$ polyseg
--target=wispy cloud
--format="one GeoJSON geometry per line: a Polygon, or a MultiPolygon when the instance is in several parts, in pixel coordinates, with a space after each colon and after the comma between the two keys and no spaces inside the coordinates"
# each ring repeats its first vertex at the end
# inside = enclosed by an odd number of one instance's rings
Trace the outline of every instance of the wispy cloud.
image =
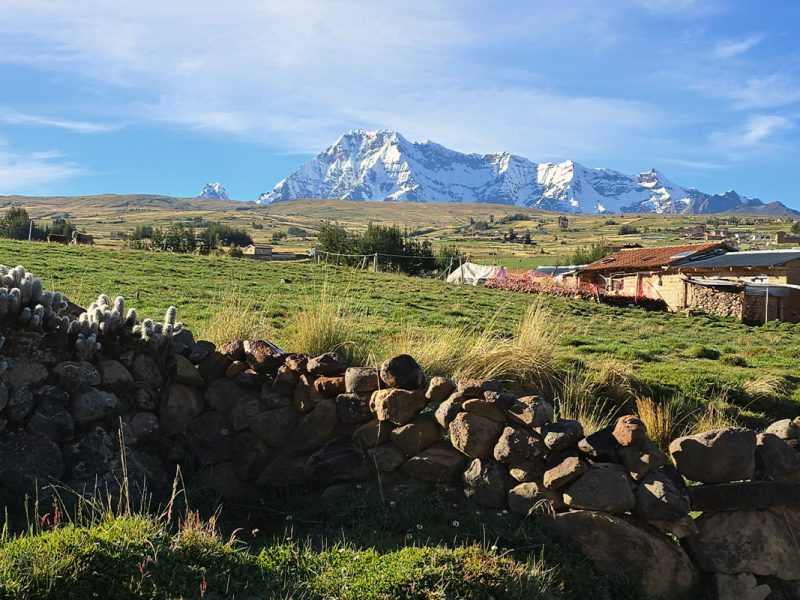
{"type": "Polygon", "coordinates": [[[713,49],[711,53],[712,57],[718,59],[729,59],[738,56],[747,52],[759,44],[764,38],[760,35],[752,34],[742,39],[734,40],[726,40],[718,42],[713,49]]]}
{"type": "Polygon", "coordinates": [[[717,149],[732,158],[744,158],[748,153],[762,151],[775,147],[781,144],[786,133],[794,128],[794,124],[788,119],[779,115],[758,115],[750,118],[739,127],[731,130],[714,132],[710,136],[710,140],[717,149]]]}
{"type": "Polygon", "coordinates": [[[661,159],[661,162],[695,170],[707,171],[724,169],[728,166],[721,163],[699,160],[693,160],[667,157],[661,159]]]}
{"type": "Polygon", "coordinates": [[[12,125],[29,125],[62,129],[77,133],[103,133],[119,130],[120,126],[87,121],[64,119],[25,113],[17,111],[12,109],[0,107],[0,123],[12,125]]]}
{"type": "Polygon", "coordinates": [[[79,165],[64,158],[62,154],[56,151],[30,152],[19,152],[8,146],[4,141],[0,139],[0,194],[14,194],[20,189],[45,190],[48,184],[84,174],[85,170],[79,165]]]}

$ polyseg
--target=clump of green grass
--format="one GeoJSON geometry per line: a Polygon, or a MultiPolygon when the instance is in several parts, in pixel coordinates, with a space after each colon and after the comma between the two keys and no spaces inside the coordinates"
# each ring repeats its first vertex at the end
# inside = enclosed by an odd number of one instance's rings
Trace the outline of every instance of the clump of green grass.
{"type": "Polygon", "coordinates": [[[558,342],[560,331],[553,313],[539,302],[530,304],[510,336],[499,335],[495,330],[492,322],[480,329],[453,328],[406,329],[386,342],[386,346],[391,354],[404,353],[413,355],[427,373],[452,376],[457,379],[472,378],[503,381],[527,389],[541,389],[551,383],[555,371],[554,350],[558,342]]]}
{"type": "Polygon", "coordinates": [[[720,353],[718,350],[702,345],[696,345],[691,347],[687,351],[687,356],[698,359],[718,360],[720,357],[720,353]]]}

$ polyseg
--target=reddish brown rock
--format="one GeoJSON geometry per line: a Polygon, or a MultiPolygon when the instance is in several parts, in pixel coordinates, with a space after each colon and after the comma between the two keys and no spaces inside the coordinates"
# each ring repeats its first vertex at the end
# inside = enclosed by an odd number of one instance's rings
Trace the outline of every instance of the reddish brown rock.
{"type": "Polygon", "coordinates": [[[276,448],[280,447],[288,441],[290,436],[294,431],[299,418],[298,413],[291,407],[285,407],[283,408],[277,408],[257,413],[249,419],[248,425],[255,435],[268,446],[276,448]]]}
{"type": "Polygon", "coordinates": [[[476,414],[500,423],[506,423],[506,418],[505,414],[499,407],[484,400],[476,399],[471,399],[465,401],[462,407],[465,412],[476,414]]]}
{"type": "Polygon", "coordinates": [[[413,478],[434,483],[450,483],[458,481],[462,475],[467,459],[444,440],[440,440],[407,461],[401,468],[401,472],[413,478]]]}
{"type": "Polygon", "coordinates": [[[370,367],[350,367],[345,372],[345,391],[348,393],[370,393],[380,388],[379,378],[377,369],[370,367]]]}
{"type": "Polygon", "coordinates": [[[353,433],[351,437],[352,441],[360,447],[365,449],[374,447],[389,441],[391,432],[396,426],[389,421],[380,421],[373,419],[358,427],[353,433]]]}
{"type": "Polygon", "coordinates": [[[340,376],[332,377],[322,376],[315,380],[313,385],[316,392],[323,397],[335,397],[340,394],[345,392],[345,376],[340,376]]]}
{"type": "Polygon", "coordinates": [[[185,430],[192,418],[201,413],[204,407],[204,402],[197,387],[174,383],[170,385],[166,402],[162,403],[160,409],[160,429],[168,435],[180,433],[185,430]]]}
{"type": "Polygon", "coordinates": [[[549,489],[560,489],[579,478],[584,473],[587,471],[588,467],[585,461],[577,457],[572,456],[566,458],[556,466],[549,469],[544,473],[543,480],[544,486],[549,489]]]}
{"type": "Polygon", "coordinates": [[[235,361],[230,364],[225,373],[225,376],[230,379],[232,379],[249,368],[248,363],[244,361],[235,361]]]}
{"type": "Polygon", "coordinates": [[[562,494],[556,491],[550,490],[545,487],[541,480],[521,483],[512,488],[508,493],[508,500],[509,508],[514,512],[523,516],[528,516],[536,513],[549,514],[555,511],[563,508],[562,494]]]}
{"type": "Polygon", "coordinates": [[[387,359],[382,365],[380,369],[380,377],[389,387],[410,390],[416,390],[424,384],[425,377],[422,369],[414,358],[406,354],[402,354],[387,359]]]}
{"type": "Polygon", "coordinates": [[[426,393],[426,398],[433,403],[440,403],[447,399],[455,390],[455,384],[448,378],[440,376],[433,376],[430,380],[426,393]]]}
{"type": "Polygon", "coordinates": [[[217,351],[211,353],[198,364],[198,371],[205,381],[209,383],[216,379],[224,376],[232,361],[227,357],[217,351]]]}
{"type": "Polygon", "coordinates": [[[503,425],[487,418],[474,414],[463,412],[457,415],[449,425],[450,443],[458,450],[467,456],[474,458],[486,457],[490,456],[503,430],[503,425]]]}
{"type": "Polygon", "coordinates": [[[721,483],[752,479],[755,469],[756,433],[750,430],[738,428],[724,428],[676,439],[670,445],[670,452],[681,475],[692,481],[704,483],[721,483]]]}
{"type": "Polygon", "coordinates": [[[626,447],[629,446],[638,446],[643,443],[646,438],[647,431],[643,422],[636,415],[626,415],[617,419],[612,435],[620,446],[626,447]]]}
{"type": "Polygon", "coordinates": [[[224,344],[217,349],[220,353],[228,357],[232,361],[236,362],[238,361],[246,361],[245,342],[242,340],[235,340],[224,344]]]}
{"type": "Polygon", "coordinates": [[[399,425],[409,422],[426,406],[427,400],[421,391],[390,388],[374,391],[370,401],[370,406],[378,419],[392,422],[399,425]]]}
{"type": "Polygon", "coordinates": [[[432,417],[430,412],[415,419],[411,422],[405,425],[398,427],[391,432],[391,441],[408,456],[416,454],[441,439],[442,433],[437,424],[432,417]]]}
{"type": "Polygon", "coordinates": [[[308,359],[306,370],[311,374],[321,376],[332,376],[339,375],[346,367],[344,357],[337,353],[330,352],[308,359]]]}

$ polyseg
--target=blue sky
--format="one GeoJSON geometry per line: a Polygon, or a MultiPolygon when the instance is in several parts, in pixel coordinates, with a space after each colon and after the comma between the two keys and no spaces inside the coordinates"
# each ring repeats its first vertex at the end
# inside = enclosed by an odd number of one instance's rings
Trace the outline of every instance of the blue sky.
{"type": "Polygon", "coordinates": [[[716,193],[727,189],[800,208],[796,179],[800,166],[798,126],[800,119],[800,1],[597,0],[461,1],[299,0],[285,1],[127,0],[1,0],[0,5],[0,194],[158,193],[194,197],[207,181],[221,181],[235,199],[252,200],[349,129],[394,128],[411,140],[431,139],[457,150],[481,153],[508,150],[536,161],[573,159],[589,167],[605,166],[631,174],[655,166],[677,183],[716,193]]]}

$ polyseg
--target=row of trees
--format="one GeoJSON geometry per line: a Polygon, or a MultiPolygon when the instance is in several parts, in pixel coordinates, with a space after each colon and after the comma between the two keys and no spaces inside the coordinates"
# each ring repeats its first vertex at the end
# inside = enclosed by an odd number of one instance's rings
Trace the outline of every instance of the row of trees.
{"type": "Polygon", "coordinates": [[[244,230],[216,222],[212,222],[198,232],[193,226],[179,223],[164,228],[148,226],[137,226],[125,239],[125,243],[128,247],[136,249],[153,250],[181,253],[194,253],[207,254],[223,246],[245,246],[253,243],[251,236],[244,230]]]}
{"type": "Polygon", "coordinates": [[[447,268],[452,262],[464,257],[456,246],[447,245],[441,246],[435,250],[430,241],[419,241],[396,226],[387,227],[369,223],[364,233],[348,232],[342,225],[326,222],[320,229],[317,238],[319,250],[329,253],[331,259],[344,264],[359,265],[367,257],[377,254],[381,268],[415,275],[447,268]]]}
{"type": "Polygon", "coordinates": [[[26,209],[18,206],[13,206],[7,209],[0,220],[0,237],[21,240],[27,240],[29,237],[34,240],[45,240],[49,233],[68,236],[77,228],[67,220],[59,218],[53,220],[50,225],[40,226],[32,221],[26,209]]]}

